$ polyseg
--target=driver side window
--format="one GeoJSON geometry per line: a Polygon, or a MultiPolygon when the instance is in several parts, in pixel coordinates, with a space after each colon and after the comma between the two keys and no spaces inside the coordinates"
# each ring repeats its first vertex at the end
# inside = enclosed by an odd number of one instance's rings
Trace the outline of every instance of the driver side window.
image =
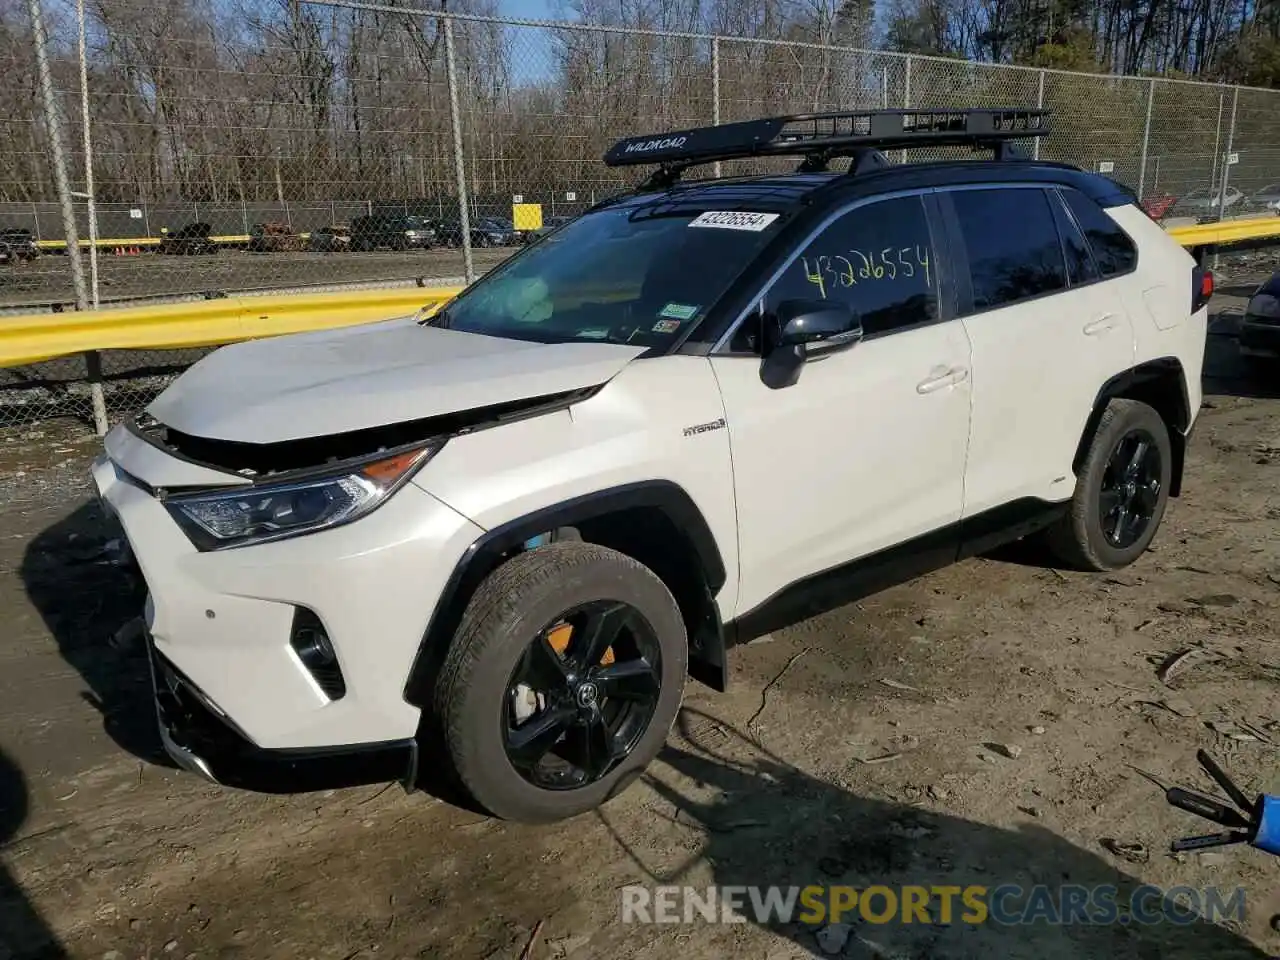
{"type": "Polygon", "coordinates": [[[749,316],[732,339],[731,349],[737,352],[758,352],[761,321],[770,317],[785,300],[837,300],[850,306],[860,317],[865,339],[936,320],[938,313],[936,262],[923,201],[918,195],[884,200],[860,206],[842,215],[806,245],[764,295],[762,316],[749,316]]]}

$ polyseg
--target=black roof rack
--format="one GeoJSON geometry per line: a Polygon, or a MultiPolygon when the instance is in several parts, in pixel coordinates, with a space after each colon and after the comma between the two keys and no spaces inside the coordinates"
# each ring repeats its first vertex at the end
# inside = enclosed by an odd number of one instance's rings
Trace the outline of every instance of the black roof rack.
{"type": "Polygon", "coordinates": [[[833,157],[854,156],[853,174],[888,164],[880,150],[944,146],[964,146],[994,150],[998,160],[1019,157],[1008,141],[1048,135],[1050,110],[1027,108],[932,109],[909,108],[782,116],[623,139],[614,144],[604,156],[604,163],[610,167],[659,164],[658,169],[641,188],[670,187],[688,167],[717,161],[772,156],[803,156],[800,172],[822,171],[833,157]]]}

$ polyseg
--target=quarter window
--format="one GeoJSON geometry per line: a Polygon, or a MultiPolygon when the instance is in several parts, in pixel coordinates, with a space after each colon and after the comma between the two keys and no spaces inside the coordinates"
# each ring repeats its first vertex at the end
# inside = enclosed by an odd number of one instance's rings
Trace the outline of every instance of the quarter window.
{"type": "Polygon", "coordinates": [[[1061,238],[1066,261],[1069,282],[1074,286],[1098,279],[1099,275],[1083,235],[1062,204],[1055,198],[1051,201],[1055,219],[1061,238]]]}
{"type": "Polygon", "coordinates": [[[1064,190],[1063,195],[1075,219],[1087,238],[1102,277],[1107,278],[1128,272],[1136,266],[1137,252],[1132,241],[1114,220],[1094,202],[1077,190],[1064,190]]]}
{"type": "Polygon", "coordinates": [[[994,189],[958,190],[951,194],[967,251],[971,277],[973,311],[987,310],[1065,289],[1067,285],[1066,263],[1048,197],[1043,190],[1031,188],[998,188],[994,189]]]}
{"type": "Polygon", "coordinates": [[[846,303],[859,314],[865,337],[873,336],[932,321],[938,317],[936,260],[922,198],[915,196],[884,200],[860,206],[842,215],[811,241],[769,290],[764,303],[765,314],[772,313],[783,300],[833,299],[846,303]]]}

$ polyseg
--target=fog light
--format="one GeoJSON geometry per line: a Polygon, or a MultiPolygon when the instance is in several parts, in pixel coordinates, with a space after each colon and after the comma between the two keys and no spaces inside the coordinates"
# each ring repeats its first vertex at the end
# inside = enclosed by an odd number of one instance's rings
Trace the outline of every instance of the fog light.
{"type": "Polygon", "coordinates": [[[320,688],[330,700],[337,700],[345,695],[345,683],[334,647],[323,625],[314,613],[304,608],[298,608],[295,616],[290,643],[299,659],[311,674],[320,688]]]}

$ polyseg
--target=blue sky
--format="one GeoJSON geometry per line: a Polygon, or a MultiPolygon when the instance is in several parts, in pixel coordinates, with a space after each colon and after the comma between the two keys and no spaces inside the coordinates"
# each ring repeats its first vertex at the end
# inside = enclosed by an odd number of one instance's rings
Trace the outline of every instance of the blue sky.
{"type": "Polygon", "coordinates": [[[553,0],[499,0],[499,8],[502,15],[518,18],[535,19],[558,19],[553,0]]]}

